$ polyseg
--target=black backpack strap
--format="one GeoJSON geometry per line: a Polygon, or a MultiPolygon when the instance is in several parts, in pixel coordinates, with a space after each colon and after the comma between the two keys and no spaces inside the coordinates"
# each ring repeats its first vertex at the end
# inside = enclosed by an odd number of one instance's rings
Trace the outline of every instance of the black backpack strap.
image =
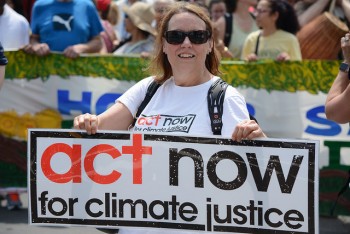
{"type": "Polygon", "coordinates": [[[221,135],[222,123],[223,106],[225,94],[228,84],[224,81],[222,79],[218,79],[213,83],[208,91],[207,99],[208,105],[208,109],[211,122],[211,126],[213,134],[216,135],[221,135]]]}
{"type": "Polygon", "coordinates": [[[153,80],[149,86],[148,86],[146,94],[144,99],[140,105],[136,114],[134,118],[132,126],[134,126],[136,122],[136,121],[144,109],[152,98],[155,93],[157,90],[161,85],[154,80],[153,80]]]}
{"type": "MultiPolygon", "coordinates": [[[[228,86],[228,84],[224,81],[222,79],[218,79],[213,83],[208,91],[207,99],[208,103],[208,109],[211,122],[211,126],[213,134],[216,135],[221,135],[221,131],[223,124],[222,122],[223,108],[225,93],[228,86]]],[[[249,114],[250,119],[256,121],[254,122],[258,123],[257,119],[253,116],[249,114]]]]}
{"type": "Polygon", "coordinates": [[[224,38],[224,43],[226,47],[229,47],[229,42],[230,44],[231,37],[233,30],[233,18],[232,13],[226,13],[224,16],[226,24],[224,38]]]}
{"type": "Polygon", "coordinates": [[[337,197],[330,210],[330,215],[333,216],[336,206],[337,203],[340,196],[348,189],[349,189],[350,183],[350,169],[348,172],[348,178],[344,185],[340,190],[338,193],[337,197]]]}
{"type": "Polygon", "coordinates": [[[255,54],[258,55],[259,46],[261,34],[260,32],[259,35],[258,35],[255,49],[255,54]]]}

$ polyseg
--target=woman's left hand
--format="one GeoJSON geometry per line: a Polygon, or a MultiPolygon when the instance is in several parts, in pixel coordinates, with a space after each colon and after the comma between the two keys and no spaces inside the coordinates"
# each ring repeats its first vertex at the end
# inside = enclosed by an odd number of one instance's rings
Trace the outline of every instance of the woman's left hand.
{"type": "Polygon", "coordinates": [[[285,61],[289,61],[290,59],[289,53],[288,55],[286,52],[283,52],[281,53],[277,56],[276,61],[282,62],[285,61]]]}
{"type": "Polygon", "coordinates": [[[243,121],[237,125],[232,135],[232,140],[239,142],[245,139],[251,140],[253,139],[262,137],[266,137],[262,130],[258,124],[255,120],[245,120],[243,121]]]}

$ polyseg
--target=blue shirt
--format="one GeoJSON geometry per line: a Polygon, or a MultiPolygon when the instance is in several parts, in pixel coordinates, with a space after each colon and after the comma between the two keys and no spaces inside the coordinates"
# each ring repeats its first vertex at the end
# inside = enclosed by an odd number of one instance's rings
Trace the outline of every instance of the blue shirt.
{"type": "Polygon", "coordinates": [[[34,3],[31,24],[32,33],[38,35],[41,43],[47,43],[51,51],[64,51],[69,46],[86,43],[94,37],[99,35],[103,30],[96,7],[91,0],[73,0],[69,2],[61,2],[54,0],[39,0],[34,3]]]}

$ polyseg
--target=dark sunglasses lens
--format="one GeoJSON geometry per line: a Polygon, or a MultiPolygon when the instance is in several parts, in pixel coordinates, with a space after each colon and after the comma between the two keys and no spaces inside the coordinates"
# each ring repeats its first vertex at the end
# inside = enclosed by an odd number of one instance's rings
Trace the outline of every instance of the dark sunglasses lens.
{"type": "Polygon", "coordinates": [[[191,43],[198,44],[202,44],[208,41],[210,34],[208,31],[202,30],[198,30],[196,31],[185,32],[179,31],[168,31],[165,33],[165,37],[166,41],[170,44],[175,44],[175,45],[183,43],[186,37],[187,36],[191,42],[191,43]]]}
{"type": "Polygon", "coordinates": [[[167,31],[165,34],[165,38],[168,43],[171,44],[180,44],[184,41],[186,36],[183,32],[179,31],[167,31]]]}
{"type": "Polygon", "coordinates": [[[192,31],[194,32],[190,32],[188,36],[189,36],[190,41],[195,44],[202,44],[208,41],[209,37],[209,35],[208,31],[192,31]]]}

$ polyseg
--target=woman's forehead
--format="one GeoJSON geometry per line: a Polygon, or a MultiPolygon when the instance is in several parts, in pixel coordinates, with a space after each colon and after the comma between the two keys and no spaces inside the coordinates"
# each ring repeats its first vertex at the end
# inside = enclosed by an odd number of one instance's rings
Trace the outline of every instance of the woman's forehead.
{"type": "Polygon", "coordinates": [[[196,26],[195,29],[199,30],[203,30],[206,29],[206,25],[204,21],[198,16],[192,13],[186,12],[183,12],[173,15],[169,21],[168,25],[168,29],[180,29],[184,28],[192,27],[196,26]]]}

